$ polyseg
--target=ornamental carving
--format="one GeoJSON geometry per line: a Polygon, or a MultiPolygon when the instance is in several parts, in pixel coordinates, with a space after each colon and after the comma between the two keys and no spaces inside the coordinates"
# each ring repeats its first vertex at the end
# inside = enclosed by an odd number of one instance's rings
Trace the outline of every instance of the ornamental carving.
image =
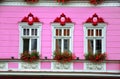
{"type": "Polygon", "coordinates": [[[62,70],[60,69],[64,70],[68,70],[73,68],[71,68],[72,64],[70,63],[65,63],[53,62],[53,68],[55,69],[57,69],[62,70]]]}
{"type": "Polygon", "coordinates": [[[85,23],[91,23],[95,26],[99,23],[105,23],[103,19],[103,18],[100,17],[95,13],[93,16],[88,18],[85,23]]]}
{"type": "Polygon", "coordinates": [[[7,65],[7,63],[0,62],[0,70],[2,70],[6,69],[7,65]]]}
{"type": "Polygon", "coordinates": [[[33,16],[33,14],[31,13],[29,13],[28,16],[23,18],[21,22],[26,22],[30,25],[33,25],[34,22],[40,22],[38,18],[33,16]]]}
{"type": "Polygon", "coordinates": [[[59,24],[63,26],[67,23],[72,23],[71,19],[69,17],[65,17],[67,16],[63,13],[59,16],[61,17],[56,17],[56,20],[55,18],[54,23],[61,23],[59,24]]]}
{"type": "Polygon", "coordinates": [[[30,63],[24,62],[22,62],[21,65],[21,69],[28,69],[31,70],[29,69],[34,70],[36,69],[39,70],[39,62],[30,63]]]}
{"type": "Polygon", "coordinates": [[[99,71],[104,71],[105,69],[105,63],[94,63],[88,62],[90,63],[85,63],[86,67],[85,65],[86,69],[85,67],[86,70],[99,71]]]}

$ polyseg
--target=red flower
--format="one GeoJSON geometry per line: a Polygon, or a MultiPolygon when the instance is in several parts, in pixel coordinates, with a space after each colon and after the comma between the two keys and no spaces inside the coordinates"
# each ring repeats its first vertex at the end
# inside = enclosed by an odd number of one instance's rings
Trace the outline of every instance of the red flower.
{"type": "Polygon", "coordinates": [[[54,58],[52,59],[54,59],[61,63],[65,63],[70,62],[74,59],[75,59],[76,56],[73,54],[67,51],[65,51],[62,53],[58,51],[55,51],[54,56],[54,58]]]}
{"type": "Polygon", "coordinates": [[[92,4],[96,4],[94,5],[102,3],[104,1],[102,0],[90,0],[91,5],[92,4]]]}
{"type": "Polygon", "coordinates": [[[88,60],[92,61],[93,62],[100,62],[106,59],[106,54],[104,53],[100,53],[92,54],[94,53],[89,53],[85,55],[85,59],[88,60]]]}
{"type": "Polygon", "coordinates": [[[64,3],[70,0],[55,0],[59,3],[64,3]]]}
{"type": "Polygon", "coordinates": [[[25,53],[24,51],[21,55],[21,60],[22,60],[26,62],[32,62],[38,60],[39,58],[38,52],[34,52],[36,51],[30,53],[25,51],[25,53]]]}

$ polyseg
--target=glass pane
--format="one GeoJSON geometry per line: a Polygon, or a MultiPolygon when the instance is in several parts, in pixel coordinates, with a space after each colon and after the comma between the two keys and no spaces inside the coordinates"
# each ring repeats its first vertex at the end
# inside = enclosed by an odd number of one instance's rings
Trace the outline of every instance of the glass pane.
{"type": "Polygon", "coordinates": [[[98,34],[98,29],[96,29],[96,36],[98,36],[99,32],[98,34]]]}
{"type": "Polygon", "coordinates": [[[91,29],[91,36],[94,36],[94,31],[95,30],[91,29]]]}
{"type": "Polygon", "coordinates": [[[58,29],[56,29],[56,36],[58,36],[58,29]]]}
{"type": "Polygon", "coordinates": [[[69,36],[70,32],[69,34],[69,29],[67,29],[67,36],[69,36]]]}
{"type": "Polygon", "coordinates": [[[23,39],[23,53],[25,51],[29,51],[29,39],[23,39]]]}
{"type": "Polygon", "coordinates": [[[61,39],[56,39],[56,51],[61,51],[61,39]]]}
{"type": "Polygon", "coordinates": [[[102,43],[101,39],[97,39],[99,40],[96,40],[96,52],[97,52],[101,53],[102,51],[102,43]]]}
{"type": "Polygon", "coordinates": [[[26,35],[26,29],[23,29],[23,35],[26,35]]]}
{"type": "Polygon", "coordinates": [[[62,34],[62,30],[60,28],[59,30],[59,36],[63,35],[62,34]]]}
{"type": "Polygon", "coordinates": [[[99,36],[102,36],[102,30],[100,28],[99,32],[99,36]]]}
{"type": "Polygon", "coordinates": [[[68,30],[64,29],[64,36],[66,36],[66,31],[68,30]]]}
{"type": "Polygon", "coordinates": [[[37,35],[37,29],[35,29],[35,35],[37,35]]]}
{"type": "Polygon", "coordinates": [[[93,40],[88,39],[88,53],[93,53],[93,40]]]}
{"type": "Polygon", "coordinates": [[[90,29],[88,29],[88,36],[90,36],[90,29]]]}
{"type": "Polygon", "coordinates": [[[31,50],[37,50],[37,39],[32,39],[31,42],[31,50]]]}
{"type": "Polygon", "coordinates": [[[27,35],[29,35],[29,29],[27,29],[27,35]]]}
{"type": "Polygon", "coordinates": [[[33,28],[31,32],[33,33],[30,34],[34,35],[34,29],[33,28]]]}
{"type": "Polygon", "coordinates": [[[64,52],[65,50],[69,51],[69,39],[64,39],[64,52]]]}

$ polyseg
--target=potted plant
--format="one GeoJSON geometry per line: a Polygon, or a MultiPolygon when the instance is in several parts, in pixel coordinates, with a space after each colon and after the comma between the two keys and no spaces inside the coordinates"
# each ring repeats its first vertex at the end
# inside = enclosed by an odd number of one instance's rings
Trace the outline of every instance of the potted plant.
{"type": "Polygon", "coordinates": [[[86,60],[90,60],[91,62],[95,62],[96,63],[104,61],[106,58],[106,54],[104,53],[94,53],[96,54],[91,53],[87,53],[86,55],[85,53],[85,58],[86,60]]]}
{"type": "Polygon", "coordinates": [[[68,51],[61,52],[57,51],[55,51],[54,54],[54,58],[53,59],[61,63],[68,63],[75,59],[77,57],[75,55],[68,51]]]}
{"type": "Polygon", "coordinates": [[[55,0],[59,3],[65,3],[70,0],[55,0]]]}
{"type": "Polygon", "coordinates": [[[99,4],[103,2],[103,0],[90,0],[90,3],[95,5],[99,4]]]}
{"type": "Polygon", "coordinates": [[[30,52],[32,53],[26,51],[22,53],[20,59],[26,62],[31,62],[39,60],[39,53],[35,51],[30,52]]]}
{"type": "Polygon", "coordinates": [[[24,0],[28,3],[35,3],[39,1],[40,0],[24,0]]]}

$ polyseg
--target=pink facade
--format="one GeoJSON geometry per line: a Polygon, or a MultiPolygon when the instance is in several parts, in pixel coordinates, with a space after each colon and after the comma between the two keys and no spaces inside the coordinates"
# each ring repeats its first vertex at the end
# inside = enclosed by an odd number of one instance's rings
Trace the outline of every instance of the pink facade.
{"type": "MultiPolygon", "coordinates": [[[[100,17],[102,17],[107,24],[106,29],[106,46],[107,60],[120,60],[120,18],[120,7],[48,7],[30,6],[0,6],[0,58],[3,59],[8,59],[12,57],[19,59],[20,54],[19,51],[19,24],[23,18],[23,17],[29,15],[27,14],[32,13],[34,16],[39,18],[40,22],[42,22],[41,33],[41,52],[40,52],[43,59],[46,55],[49,59],[52,58],[52,29],[51,22],[53,22],[55,18],[60,16],[63,12],[67,17],[70,17],[72,21],[75,25],[74,24],[73,43],[73,53],[75,53],[75,55],[81,59],[84,59],[84,34],[83,25],[85,21],[95,13],[100,17]]],[[[109,70],[120,70],[120,63],[109,63],[106,65],[106,69],[109,70]]],[[[73,68],[75,70],[82,70],[84,67],[83,63],[79,62],[75,62],[77,63],[74,63],[73,68]]],[[[40,69],[50,69],[51,67],[51,63],[49,62],[42,62],[40,67],[42,68],[40,69]]],[[[9,68],[17,68],[18,66],[18,64],[14,63],[9,63],[9,68]]]]}

